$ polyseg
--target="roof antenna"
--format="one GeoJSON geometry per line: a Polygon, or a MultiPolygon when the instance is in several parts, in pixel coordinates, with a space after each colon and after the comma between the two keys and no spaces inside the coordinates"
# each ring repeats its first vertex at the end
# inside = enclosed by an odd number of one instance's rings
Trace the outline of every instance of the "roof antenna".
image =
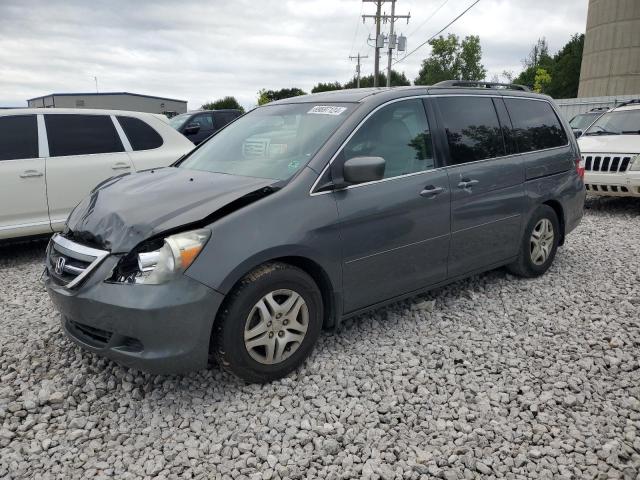
{"type": "Polygon", "coordinates": [[[97,76],[94,76],[95,83],[96,89],[96,93],[99,93],[98,88],[98,81],[97,76]]]}

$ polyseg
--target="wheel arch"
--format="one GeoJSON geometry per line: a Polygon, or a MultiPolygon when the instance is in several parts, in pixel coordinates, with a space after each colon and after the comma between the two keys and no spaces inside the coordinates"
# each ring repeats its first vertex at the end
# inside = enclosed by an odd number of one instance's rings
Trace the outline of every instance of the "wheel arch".
{"type": "Polygon", "coordinates": [[[557,216],[560,228],[560,234],[559,245],[563,245],[565,238],[565,217],[564,210],[561,203],[558,201],[553,199],[549,199],[541,204],[546,205],[553,209],[557,216]]]}
{"type": "Polygon", "coordinates": [[[299,252],[292,254],[277,254],[271,251],[271,255],[261,254],[245,262],[231,273],[224,281],[220,289],[227,296],[246,275],[265,264],[278,262],[296,267],[302,270],[312,278],[321,292],[324,309],[323,327],[335,327],[341,314],[341,303],[340,296],[337,292],[336,287],[339,280],[336,276],[336,272],[333,272],[333,279],[330,272],[317,260],[310,255],[299,252]]]}

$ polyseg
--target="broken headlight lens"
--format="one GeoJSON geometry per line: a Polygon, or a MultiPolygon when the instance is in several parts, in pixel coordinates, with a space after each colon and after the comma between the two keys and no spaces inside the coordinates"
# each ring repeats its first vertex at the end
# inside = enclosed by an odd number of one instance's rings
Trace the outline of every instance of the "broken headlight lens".
{"type": "Polygon", "coordinates": [[[194,261],[205,245],[211,235],[211,231],[207,229],[200,229],[172,235],[166,238],[163,245],[160,249],[150,252],[138,253],[137,258],[139,271],[135,278],[135,283],[144,284],[160,284],[168,282],[178,274],[183,273],[194,261]]]}

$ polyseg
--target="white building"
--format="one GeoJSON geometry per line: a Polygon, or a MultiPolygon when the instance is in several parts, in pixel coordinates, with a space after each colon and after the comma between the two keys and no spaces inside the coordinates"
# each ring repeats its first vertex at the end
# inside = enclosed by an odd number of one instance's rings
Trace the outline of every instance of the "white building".
{"type": "Polygon", "coordinates": [[[106,92],[104,93],[56,93],[27,100],[28,106],[32,108],[80,108],[122,110],[166,114],[170,116],[187,112],[187,101],[155,96],[124,92],[106,92]]]}

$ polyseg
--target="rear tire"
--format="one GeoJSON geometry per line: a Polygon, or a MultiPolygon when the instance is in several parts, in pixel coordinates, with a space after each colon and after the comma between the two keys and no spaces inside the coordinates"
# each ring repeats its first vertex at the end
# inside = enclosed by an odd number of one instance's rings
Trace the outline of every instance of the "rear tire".
{"type": "Polygon", "coordinates": [[[319,336],[322,327],[323,311],[322,295],[312,278],[301,269],[284,263],[275,262],[263,265],[246,275],[236,286],[225,301],[216,320],[212,334],[212,354],[222,368],[250,383],[265,383],[285,376],[302,364],[311,352],[319,336]]]}
{"type": "Polygon", "coordinates": [[[527,225],[522,240],[518,259],[507,267],[508,271],[516,275],[527,278],[537,277],[545,273],[552,264],[556,254],[561,234],[558,218],[554,210],[549,205],[540,205],[534,212],[527,225]]]}

